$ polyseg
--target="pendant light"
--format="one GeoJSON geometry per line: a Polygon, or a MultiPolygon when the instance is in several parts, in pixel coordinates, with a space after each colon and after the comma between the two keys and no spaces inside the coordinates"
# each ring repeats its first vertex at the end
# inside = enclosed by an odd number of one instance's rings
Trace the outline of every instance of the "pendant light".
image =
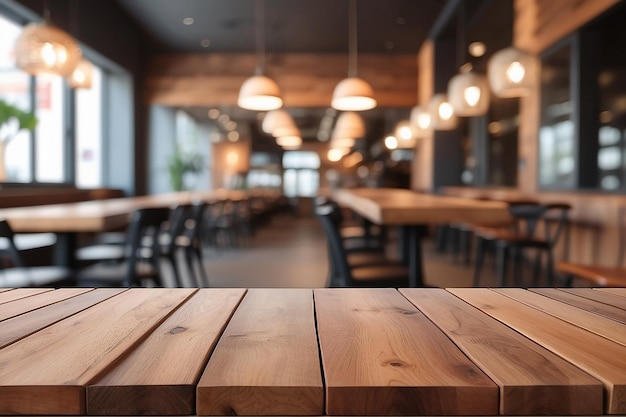
{"type": "Polygon", "coordinates": [[[273,133],[280,129],[286,127],[296,126],[294,121],[290,114],[286,111],[282,109],[277,109],[267,112],[265,115],[261,126],[263,131],[268,134],[276,136],[273,133]]]}
{"type": "Polygon", "coordinates": [[[426,136],[431,130],[431,120],[430,113],[424,107],[420,106],[416,106],[411,109],[410,117],[409,119],[417,137],[422,138],[426,136]]]}
{"type": "Polygon", "coordinates": [[[337,119],[333,132],[334,136],[350,137],[354,139],[365,137],[365,124],[362,117],[356,112],[349,111],[347,112],[342,112],[337,119]]]}
{"type": "Polygon", "coordinates": [[[348,77],[338,83],[334,90],[331,105],[334,109],[345,111],[362,111],[371,109],[375,107],[377,103],[374,97],[374,93],[372,87],[364,80],[357,77],[357,19],[356,0],[349,0],[349,60],[348,77]]]}
{"type": "Polygon", "coordinates": [[[521,97],[528,96],[538,83],[539,65],[539,59],[534,55],[526,52],[514,47],[508,47],[497,52],[492,56],[488,63],[488,73],[489,83],[494,94],[499,97],[504,98],[521,97]]]}
{"type": "Polygon", "coordinates": [[[88,89],[92,87],[93,73],[94,69],[92,63],[85,59],[81,59],[81,60],[76,67],[68,79],[68,83],[71,88],[78,89],[88,89]]]}
{"type": "Polygon", "coordinates": [[[256,35],[257,47],[257,65],[255,75],[247,79],[240,88],[238,100],[238,105],[245,109],[257,111],[267,111],[280,108],[283,104],[280,89],[275,81],[264,75],[265,65],[265,58],[264,7],[263,0],[256,0],[256,17],[257,23],[256,27],[257,31],[256,35]]]}
{"type": "Polygon", "coordinates": [[[44,23],[31,23],[25,26],[17,40],[15,46],[16,66],[22,70],[32,75],[47,73],[66,77],[71,75],[81,58],[82,54],[80,47],[71,35],[50,23],[49,10],[46,3],[44,11],[44,23]]]}
{"type": "Polygon", "coordinates": [[[490,99],[488,89],[488,85],[486,77],[472,71],[472,67],[470,63],[465,63],[466,58],[465,51],[465,11],[464,4],[462,1],[458,7],[457,42],[457,62],[460,69],[460,73],[454,76],[448,83],[448,98],[451,105],[457,115],[466,117],[479,116],[487,113],[489,106],[490,99]]]}
{"type": "MultiPolygon", "coordinates": [[[[75,68],[67,79],[69,86],[75,89],[89,89],[92,85],[94,67],[92,63],[83,57],[78,63],[75,68]]],[[[80,21],[78,0],[73,0],[71,5],[72,13],[72,33],[78,40],[79,36],[79,27],[80,21]]]]}
{"type": "Polygon", "coordinates": [[[437,130],[454,130],[456,127],[458,119],[451,104],[449,102],[446,94],[435,94],[429,102],[428,109],[430,116],[432,129],[437,130]]]}

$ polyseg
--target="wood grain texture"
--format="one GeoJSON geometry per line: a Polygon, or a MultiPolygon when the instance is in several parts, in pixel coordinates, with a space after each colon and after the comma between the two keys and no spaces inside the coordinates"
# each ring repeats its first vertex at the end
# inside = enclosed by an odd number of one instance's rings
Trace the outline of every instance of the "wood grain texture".
{"type": "Polygon", "coordinates": [[[155,328],[170,312],[193,293],[193,289],[131,289],[37,332],[0,350],[0,414],[85,414],[85,385],[97,377],[155,328]]]}
{"type": "Polygon", "coordinates": [[[359,188],[337,190],[332,196],[338,203],[351,209],[362,216],[377,224],[394,225],[426,224],[443,223],[454,221],[483,222],[489,221],[498,222],[507,221],[510,217],[506,203],[495,201],[483,201],[479,200],[419,193],[404,189],[383,188],[373,189],[359,188]]]}
{"type": "Polygon", "coordinates": [[[498,414],[498,387],[478,368],[435,326],[394,289],[319,289],[314,291],[320,345],[326,385],[326,412],[330,415],[456,415],[464,414],[489,415],[498,414]]]}
{"type": "Polygon", "coordinates": [[[324,398],[315,326],[312,290],[302,289],[250,289],[233,316],[213,353],[197,387],[197,415],[319,415],[323,413],[324,398]]]}
{"type": "Polygon", "coordinates": [[[68,299],[86,292],[91,291],[91,289],[83,288],[65,288],[44,292],[34,296],[26,298],[22,298],[9,303],[0,304],[0,321],[34,310],[68,299]]]}
{"type": "Polygon", "coordinates": [[[17,289],[14,289],[0,293],[0,304],[9,303],[17,300],[46,292],[52,291],[52,288],[41,288],[43,289],[35,288],[21,288],[17,289]]]}
{"type": "Polygon", "coordinates": [[[597,291],[613,294],[624,297],[626,297],[626,288],[596,288],[597,291]]]}
{"type": "Polygon", "coordinates": [[[8,345],[68,317],[69,317],[106,299],[121,293],[124,289],[99,289],[96,291],[91,291],[51,305],[5,320],[0,323],[0,348],[8,345]]]}
{"type": "Polygon", "coordinates": [[[530,291],[558,300],[576,307],[619,322],[626,325],[626,313],[623,309],[583,297],[573,293],[559,289],[543,288],[532,288],[530,291]]]}
{"type": "Polygon", "coordinates": [[[561,290],[582,297],[615,307],[626,310],[626,299],[617,295],[605,292],[597,291],[591,288],[566,288],[561,290]]]}
{"type": "Polygon", "coordinates": [[[188,300],[169,317],[140,345],[101,379],[87,387],[87,413],[95,415],[184,415],[195,414],[195,399],[196,384],[217,341],[233,312],[245,293],[245,289],[201,289],[188,300]]]}
{"type": "Polygon", "coordinates": [[[540,415],[601,414],[603,410],[603,388],[601,383],[563,359],[529,340],[515,331],[442,289],[403,289],[399,291],[440,328],[444,331],[449,338],[500,387],[500,413],[506,415],[540,415]]]}
{"type": "Polygon", "coordinates": [[[465,301],[504,323],[529,338],[567,360],[601,381],[604,385],[605,397],[604,412],[610,414],[626,414],[626,347],[523,304],[492,290],[469,288],[448,290],[465,301]]]}
{"type": "Polygon", "coordinates": [[[509,288],[511,289],[493,289],[496,291],[511,298],[544,312],[567,322],[585,329],[622,345],[626,346],[626,325],[615,321],[575,307],[570,305],[526,290],[509,288]]]}
{"type": "MultiPolygon", "coordinates": [[[[155,56],[150,63],[146,83],[146,101],[171,106],[184,106],[197,105],[211,107],[215,106],[236,105],[239,90],[244,81],[254,72],[257,58],[254,54],[180,54],[155,56]]],[[[280,87],[286,107],[329,107],[335,86],[346,76],[347,57],[340,54],[291,54],[267,54],[267,70],[280,87]]],[[[413,107],[416,103],[417,79],[417,61],[415,55],[383,55],[359,54],[359,76],[368,81],[372,86],[379,107],[413,107]]]]}

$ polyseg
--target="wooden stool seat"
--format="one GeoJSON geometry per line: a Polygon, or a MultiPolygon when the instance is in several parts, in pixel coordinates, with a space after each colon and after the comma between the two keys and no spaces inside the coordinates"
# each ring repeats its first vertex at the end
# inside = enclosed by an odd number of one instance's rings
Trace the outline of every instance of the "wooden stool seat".
{"type": "Polygon", "coordinates": [[[577,277],[588,282],[593,286],[602,287],[626,287],[626,268],[615,266],[609,266],[589,265],[566,262],[558,262],[556,266],[557,272],[563,274],[577,277]]]}

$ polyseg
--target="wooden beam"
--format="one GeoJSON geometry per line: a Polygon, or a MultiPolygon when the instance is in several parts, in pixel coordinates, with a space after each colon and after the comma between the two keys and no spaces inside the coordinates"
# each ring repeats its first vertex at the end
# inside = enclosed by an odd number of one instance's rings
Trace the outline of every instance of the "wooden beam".
{"type": "MultiPolygon", "coordinates": [[[[157,55],[149,65],[146,89],[146,102],[171,106],[236,106],[238,91],[245,79],[253,75],[256,67],[256,54],[188,54],[184,55],[157,55]]],[[[347,76],[347,56],[336,54],[269,54],[267,58],[266,73],[276,80],[281,88],[286,107],[326,107],[330,105],[332,93],[337,83],[347,76]]],[[[417,101],[417,64],[415,55],[381,55],[359,55],[359,76],[372,84],[379,107],[413,107],[417,101]]]]}

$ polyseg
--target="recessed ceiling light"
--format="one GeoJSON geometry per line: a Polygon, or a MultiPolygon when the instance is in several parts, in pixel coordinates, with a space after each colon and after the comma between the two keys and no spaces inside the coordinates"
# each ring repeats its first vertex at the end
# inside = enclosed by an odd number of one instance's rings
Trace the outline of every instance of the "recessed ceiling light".
{"type": "Polygon", "coordinates": [[[207,48],[209,47],[211,43],[209,39],[203,39],[200,43],[202,47],[207,48]]]}
{"type": "Polygon", "coordinates": [[[186,25],[192,25],[194,23],[194,19],[192,17],[188,17],[183,19],[183,23],[186,25]]]}

